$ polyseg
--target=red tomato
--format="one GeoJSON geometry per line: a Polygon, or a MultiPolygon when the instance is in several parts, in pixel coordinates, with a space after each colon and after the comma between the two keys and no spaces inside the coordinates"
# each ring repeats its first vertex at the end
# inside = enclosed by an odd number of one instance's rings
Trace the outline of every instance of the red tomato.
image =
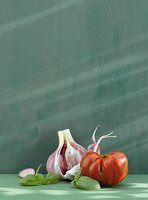
{"type": "Polygon", "coordinates": [[[98,153],[94,152],[87,152],[83,157],[81,160],[80,165],[81,170],[83,175],[88,176],[92,178],[97,180],[102,186],[110,186],[115,185],[122,181],[126,176],[128,173],[128,160],[126,156],[123,152],[116,150],[114,150],[108,154],[100,155],[98,153]]]}

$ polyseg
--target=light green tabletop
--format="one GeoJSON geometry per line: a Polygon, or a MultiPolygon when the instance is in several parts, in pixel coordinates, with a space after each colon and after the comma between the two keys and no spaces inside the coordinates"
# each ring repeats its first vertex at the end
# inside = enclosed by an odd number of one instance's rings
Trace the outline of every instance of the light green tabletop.
{"type": "Polygon", "coordinates": [[[148,199],[148,175],[128,175],[125,180],[121,183],[114,187],[108,188],[103,188],[99,191],[86,191],[73,188],[71,186],[69,182],[61,181],[60,183],[51,185],[39,186],[28,187],[20,186],[19,183],[19,178],[14,174],[1,174],[0,177],[0,200],[18,200],[16,199],[23,200],[29,200],[36,199],[34,200],[49,199],[47,200],[52,199],[52,200],[59,199],[67,200],[68,199],[88,199],[92,200],[99,199],[131,199],[129,200],[136,199],[148,199]]]}

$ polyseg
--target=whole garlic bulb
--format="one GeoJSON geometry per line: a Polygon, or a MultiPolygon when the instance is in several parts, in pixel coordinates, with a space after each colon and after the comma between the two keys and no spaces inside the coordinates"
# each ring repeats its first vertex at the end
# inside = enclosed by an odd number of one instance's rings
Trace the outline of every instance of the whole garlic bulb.
{"type": "Polygon", "coordinates": [[[58,132],[59,142],[58,148],[57,148],[55,152],[50,155],[47,161],[46,166],[47,170],[59,175],[60,178],[68,178],[66,177],[65,176],[66,172],[68,171],[75,166],[79,164],[82,157],[87,151],[87,150],[77,143],[74,140],[69,129],[65,129],[67,130],[60,131],[58,132]]]}

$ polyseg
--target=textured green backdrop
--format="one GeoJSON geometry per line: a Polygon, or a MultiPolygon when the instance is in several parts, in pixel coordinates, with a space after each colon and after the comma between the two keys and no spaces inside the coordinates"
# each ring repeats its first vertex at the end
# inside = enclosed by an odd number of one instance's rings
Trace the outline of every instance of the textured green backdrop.
{"type": "Polygon", "coordinates": [[[36,167],[42,162],[45,163],[49,154],[58,146],[57,130],[58,131],[69,127],[75,140],[86,147],[91,141],[91,135],[96,125],[100,123],[102,127],[97,133],[97,137],[104,134],[114,131],[117,136],[116,139],[105,140],[102,144],[102,152],[108,152],[113,149],[119,149],[124,151],[128,155],[129,161],[129,173],[148,173],[148,149],[147,145],[148,141],[148,25],[147,21],[148,17],[148,0],[113,0],[1,0],[0,3],[0,162],[0,173],[16,173],[21,169],[29,166],[36,167]]]}

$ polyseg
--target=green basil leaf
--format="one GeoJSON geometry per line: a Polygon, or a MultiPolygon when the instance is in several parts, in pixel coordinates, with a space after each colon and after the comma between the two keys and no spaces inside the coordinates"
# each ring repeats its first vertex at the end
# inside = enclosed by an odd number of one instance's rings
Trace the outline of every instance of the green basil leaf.
{"type": "Polygon", "coordinates": [[[51,184],[55,184],[55,183],[59,182],[59,176],[51,172],[48,172],[47,176],[46,174],[46,179],[47,183],[51,184]]]}
{"type": "Polygon", "coordinates": [[[76,173],[74,178],[72,182],[71,183],[72,186],[75,187],[75,182],[80,178],[81,174],[81,170],[76,173]]]}
{"type": "Polygon", "coordinates": [[[27,175],[27,176],[21,179],[19,183],[24,186],[34,186],[39,185],[39,182],[37,177],[33,175],[27,175]]]}
{"type": "Polygon", "coordinates": [[[43,174],[38,173],[38,174],[35,175],[35,176],[37,179],[39,184],[41,184],[46,185],[47,183],[45,178],[43,174]]]}
{"type": "Polygon", "coordinates": [[[100,184],[98,183],[99,182],[89,177],[85,176],[82,176],[80,177],[76,180],[71,182],[72,186],[79,189],[88,190],[100,190],[100,184]]]}

